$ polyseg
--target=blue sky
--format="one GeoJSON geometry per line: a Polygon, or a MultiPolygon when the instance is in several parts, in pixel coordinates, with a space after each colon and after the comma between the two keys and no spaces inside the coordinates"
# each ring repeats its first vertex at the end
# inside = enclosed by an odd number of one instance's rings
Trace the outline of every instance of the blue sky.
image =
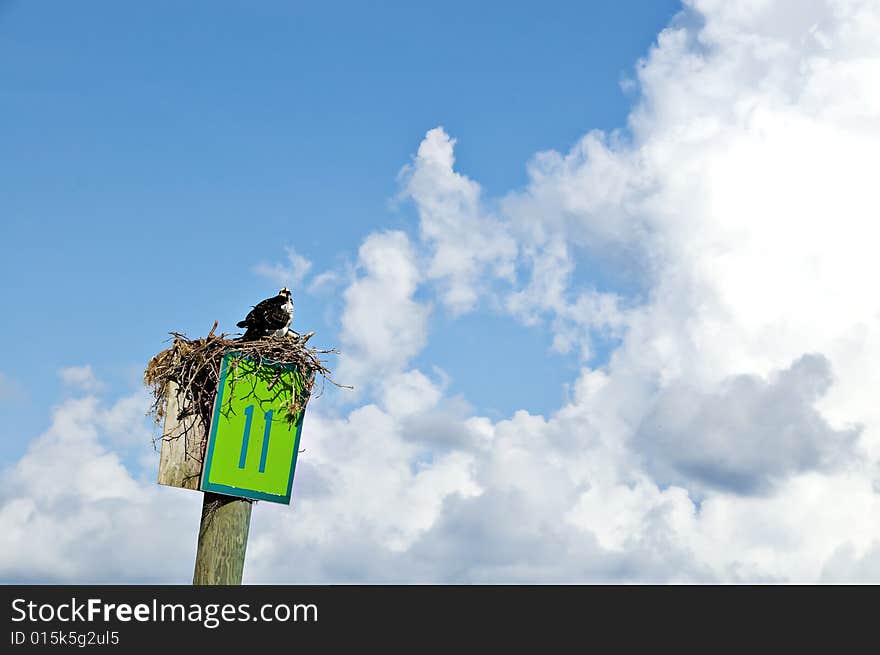
{"type": "Polygon", "coordinates": [[[4,315],[0,369],[0,580],[39,582],[187,582],[191,575],[201,494],[156,485],[157,454],[151,446],[142,369],[175,329],[199,337],[216,321],[228,332],[252,305],[289,281],[295,298],[295,329],[317,331],[312,343],[342,350],[330,365],[355,392],[331,390],[308,404],[290,507],[260,503],[252,515],[245,582],[880,582],[880,320],[876,158],[880,145],[880,8],[859,0],[629,0],[616,2],[248,3],[0,2],[0,208],[4,315]]]}
{"type": "MultiPolygon", "coordinates": [[[[488,195],[499,195],[526,182],[525,164],[536,151],[568,148],[585,130],[623,127],[634,97],[620,87],[657,33],[679,7],[677,2],[626,2],[262,3],[152,3],[130,7],[111,2],[63,3],[4,3],[0,12],[1,121],[6,126],[0,167],[5,233],[2,262],[6,300],[24,319],[3,322],[1,338],[17,345],[6,354],[2,372],[21,391],[16,404],[3,410],[21,438],[4,441],[1,451],[12,457],[23,451],[27,431],[43,429],[58,391],[54,372],[60,367],[88,364],[125,391],[137,382],[136,374],[172,329],[200,335],[216,318],[227,331],[253,303],[275,291],[273,283],[253,273],[255,264],[282,260],[287,244],[312,261],[315,271],[343,270],[354,261],[361,239],[376,228],[416,229],[412,203],[396,202],[398,170],[409,162],[424,133],[439,124],[458,139],[457,168],[480,182],[488,195]]],[[[547,336],[488,312],[453,318],[442,313],[419,363],[441,366],[452,377],[451,390],[496,418],[523,406],[546,412],[562,402],[561,384],[577,374],[577,363],[549,352],[547,336]],[[534,389],[515,382],[527,376],[537,381],[534,389]]],[[[339,288],[317,297],[295,289],[298,326],[318,330],[321,344],[338,345],[339,288]]]]}

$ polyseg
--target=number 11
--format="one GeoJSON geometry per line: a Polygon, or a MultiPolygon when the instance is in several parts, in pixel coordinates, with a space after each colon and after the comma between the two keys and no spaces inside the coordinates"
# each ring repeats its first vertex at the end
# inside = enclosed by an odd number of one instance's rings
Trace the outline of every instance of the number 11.
{"type": "MultiPolygon", "coordinates": [[[[247,454],[254,409],[254,405],[252,404],[245,408],[244,412],[245,416],[245,423],[238,468],[244,469],[246,464],[247,454]]],[[[265,426],[258,473],[264,473],[265,471],[271,427],[272,418],[274,410],[270,409],[265,412],[264,417],[265,426]]]]}

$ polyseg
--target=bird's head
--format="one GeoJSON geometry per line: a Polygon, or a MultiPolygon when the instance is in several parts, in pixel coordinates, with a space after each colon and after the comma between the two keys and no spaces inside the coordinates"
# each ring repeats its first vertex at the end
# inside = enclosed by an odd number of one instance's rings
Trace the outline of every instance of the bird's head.
{"type": "Polygon", "coordinates": [[[291,297],[291,292],[289,288],[285,287],[284,287],[282,288],[281,288],[278,294],[279,296],[283,296],[288,299],[292,298],[291,297]]]}

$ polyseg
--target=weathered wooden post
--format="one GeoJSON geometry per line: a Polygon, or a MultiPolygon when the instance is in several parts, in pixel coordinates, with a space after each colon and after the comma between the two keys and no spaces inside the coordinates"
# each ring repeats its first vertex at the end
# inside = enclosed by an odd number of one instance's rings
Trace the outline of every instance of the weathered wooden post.
{"type": "Polygon", "coordinates": [[[175,334],[175,345],[152,359],[144,378],[154,389],[158,402],[153,406],[157,417],[164,415],[158,483],[204,492],[193,580],[196,585],[241,585],[253,502],[257,500],[289,504],[304,415],[316,372],[327,373],[315,351],[304,346],[308,336],[241,342],[213,336],[213,330],[207,339],[192,341],[175,334]]]}
{"type": "Polygon", "coordinates": [[[193,585],[241,585],[253,501],[206,492],[204,496],[193,580],[193,585]]]}

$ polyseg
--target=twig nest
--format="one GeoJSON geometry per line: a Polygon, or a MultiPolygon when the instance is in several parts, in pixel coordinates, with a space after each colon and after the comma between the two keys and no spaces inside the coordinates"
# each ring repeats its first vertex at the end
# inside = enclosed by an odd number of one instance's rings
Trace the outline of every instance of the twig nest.
{"type": "Polygon", "coordinates": [[[320,356],[337,351],[316,349],[305,345],[313,334],[300,335],[292,331],[282,337],[272,337],[256,340],[229,339],[225,334],[215,336],[216,322],[206,338],[190,339],[182,333],[172,332],[173,342],[171,347],[155,355],[150,361],[144,373],[144,383],[151,387],[154,399],[149,412],[157,423],[164,417],[170,382],[176,384],[179,411],[178,420],[196,414],[205,425],[209,425],[218,387],[223,358],[233,352],[259,364],[282,364],[295,367],[303,380],[304,386],[300,393],[292,395],[288,410],[290,420],[301,409],[303,400],[311,395],[317,376],[339,387],[330,377],[330,372],[320,356]]]}

